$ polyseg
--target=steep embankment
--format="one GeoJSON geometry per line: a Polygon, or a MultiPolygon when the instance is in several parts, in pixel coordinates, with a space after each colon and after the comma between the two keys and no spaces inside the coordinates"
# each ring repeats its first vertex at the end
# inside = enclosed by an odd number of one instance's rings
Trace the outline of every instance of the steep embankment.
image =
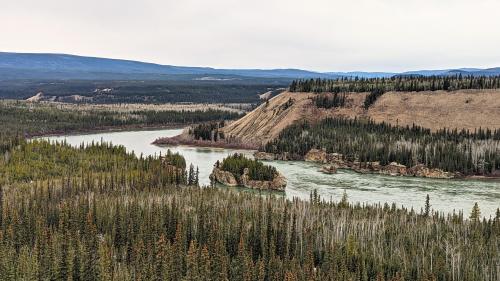
{"type": "Polygon", "coordinates": [[[244,143],[252,144],[257,146],[277,137],[282,130],[299,120],[306,120],[312,122],[318,121],[326,117],[339,116],[352,117],[362,114],[363,110],[361,106],[364,100],[365,94],[355,94],[349,95],[349,100],[344,108],[327,109],[319,108],[314,105],[311,98],[316,94],[312,93],[295,93],[285,92],[277,96],[264,103],[257,108],[240,119],[226,126],[223,130],[225,135],[232,137],[244,143]]]}
{"type": "Polygon", "coordinates": [[[500,128],[500,90],[463,90],[448,92],[444,91],[426,92],[388,92],[381,97],[367,110],[363,110],[363,103],[367,93],[348,93],[345,107],[326,109],[317,107],[312,100],[314,93],[295,93],[285,92],[273,98],[245,116],[227,126],[223,130],[225,135],[244,143],[257,146],[277,137],[284,128],[300,120],[315,122],[327,117],[370,118],[378,122],[384,121],[396,125],[410,125],[414,124],[434,130],[445,128],[453,128],[473,130],[480,127],[493,129],[500,128]]]}

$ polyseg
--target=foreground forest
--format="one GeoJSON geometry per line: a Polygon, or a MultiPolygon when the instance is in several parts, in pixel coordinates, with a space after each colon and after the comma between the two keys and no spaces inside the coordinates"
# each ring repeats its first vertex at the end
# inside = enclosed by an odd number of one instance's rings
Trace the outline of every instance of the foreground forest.
{"type": "Polygon", "coordinates": [[[293,200],[268,195],[264,196],[222,189],[197,187],[195,174],[187,172],[182,156],[173,154],[139,159],[125,152],[123,148],[102,143],[74,148],[64,145],[37,141],[32,143],[25,142],[11,151],[10,161],[2,163],[2,171],[7,177],[0,191],[0,280],[498,280],[500,211],[495,218],[481,220],[480,209],[476,207],[470,215],[437,213],[431,210],[432,198],[423,210],[408,210],[395,205],[369,205],[350,204],[347,195],[327,202],[313,192],[309,201],[293,200]],[[23,159],[32,159],[23,164],[23,159]]]}

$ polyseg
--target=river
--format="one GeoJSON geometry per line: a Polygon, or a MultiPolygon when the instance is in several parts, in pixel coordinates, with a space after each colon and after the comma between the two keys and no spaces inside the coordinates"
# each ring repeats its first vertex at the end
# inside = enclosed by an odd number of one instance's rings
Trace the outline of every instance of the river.
{"type": "MultiPolygon", "coordinates": [[[[429,194],[432,208],[441,212],[451,212],[461,210],[468,215],[474,203],[478,201],[483,217],[495,216],[496,209],[500,207],[500,182],[488,180],[448,180],[407,177],[398,177],[368,174],[360,174],[347,170],[340,170],[335,174],[329,175],[319,172],[319,166],[314,164],[300,161],[267,161],[266,163],[274,166],[286,176],[288,183],[285,194],[289,198],[297,197],[307,199],[312,191],[316,189],[321,197],[328,200],[340,200],[345,189],[350,202],[355,202],[375,204],[394,203],[398,206],[413,207],[418,213],[424,205],[426,195],[429,194]]],[[[149,130],[118,132],[106,132],[91,134],[45,137],[53,141],[65,141],[74,146],[84,143],[104,141],[123,146],[137,155],[146,155],[163,154],[169,149],[184,156],[188,165],[192,163],[200,169],[200,184],[209,184],[209,175],[215,162],[222,159],[228,155],[237,152],[252,156],[252,151],[243,150],[181,146],[171,147],[159,147],[151,144],[156,138],[174,136],[180,134],[182,129],[166,129],[162,130],[149,130]]]]}

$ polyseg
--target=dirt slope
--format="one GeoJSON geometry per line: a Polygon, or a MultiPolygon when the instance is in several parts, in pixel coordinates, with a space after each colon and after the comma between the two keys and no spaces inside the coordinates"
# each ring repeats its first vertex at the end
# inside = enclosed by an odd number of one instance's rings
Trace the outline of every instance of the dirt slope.
{"type": "Polygon", "coordinates": [[[465,91],[446,92],[442,91],[432,92],[414,92],[410,93],[396,92],[389,92],[385,94],[367,111],[362,108],[366,93],[352,93],[347,96],[348,103],[344,108],[327,109],[317,108],[310,98],[316,94],[310,93],[295,93],[285,92],[271,99],[243,117],[227,126],[223,129],[225,134],[247,144],[252,144],[257,146],[277,137],[284,128],[300,120],[317,121],[327,117],[339,116],[352,118],[357,117],[371,118],[380,122],[384,121],[396,125],[410,125],[415,124],[435,130],[443,128],[464,128],[472,130],[479,127],[500,128],[500,90],[471,90],[465,91]]]}
{"type": "Polygon", "coordinates": [[[435,130],[445,128],[462,128],[473,130],[478,127],[496,129],[500,128],[500,90],[463,90],[451,92],[442,91],[428,92],[406,93],[389,92],[383,95],[368,111],[368,116],[377,121],[385,121],[392,124],[407,125],[417,124],[421,126],[435,130]]]}
{"type": "Polygon", "coordinates": [[[242,118],[226,126],[223,130],[226,136],[235,138],[244,143],[258,145],[265,143],[272,139],[277,137],[282,130],[295,122],[300,120],[317,121],[330,116],[338,116],[353,117],[362,113],[362,108],[358,105],[362,104],[365,94],[356,94],[350,95],[350,100],[346,108],[327,109],[318,108],[314,105],[311,99],[315,94],[311,93],[295,93],[285,92],[271,99],[268,103],[264,103],[254,110],[242,118]]]}

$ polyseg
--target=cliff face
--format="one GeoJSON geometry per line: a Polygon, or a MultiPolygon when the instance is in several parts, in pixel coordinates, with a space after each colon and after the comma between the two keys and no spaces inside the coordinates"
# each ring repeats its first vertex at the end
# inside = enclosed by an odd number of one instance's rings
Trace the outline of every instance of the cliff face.
{"type": "Polygon", "coordinates": [[[211,179],[228,186],[243,186],[248,188],[264,190],[271,190],[284,191],[287,183],[285,178],[280,172],[275,176],[272,181],[265,181],[251,180],[248,175],[249,171],[245,168],[244,172],[239,181],[236,178],[232,173],[222,170],[218,168],[214,167],[212,174],[210,176],[211,179]]]}
{"type": "Polygon", "coordinates": [[[218,168],[214,168],[211,175],[210,174],[210,179],[214,180],[227,186],[238,186],[238,183],[236,179],[232,173],[225,171],[222,170],[218,168]]]}
{"type": "Polygon", "coordinates": [[[344,107],[327,109],[317,108],[311,99],[316,93],[297,93],[285,92],[271,99],[240,119],[228,125],[222,129],[227,138],[257,147],[277,137],[281,131],[291,124],[303,120],[315,122],[328,117],[365,118],[370,118],[378,122],[385,122],[395,125],[410,125],[415,124],[435,131],[444,128],[453,128],[473,130],[478,127],[496,129],[500,127],[500,90],[459,90],[461,91],[409,92],[388,92],[381,96],[368,110],[364,110],[363,105],[367,93],[347,93],[347,102],[344,107]]]}

